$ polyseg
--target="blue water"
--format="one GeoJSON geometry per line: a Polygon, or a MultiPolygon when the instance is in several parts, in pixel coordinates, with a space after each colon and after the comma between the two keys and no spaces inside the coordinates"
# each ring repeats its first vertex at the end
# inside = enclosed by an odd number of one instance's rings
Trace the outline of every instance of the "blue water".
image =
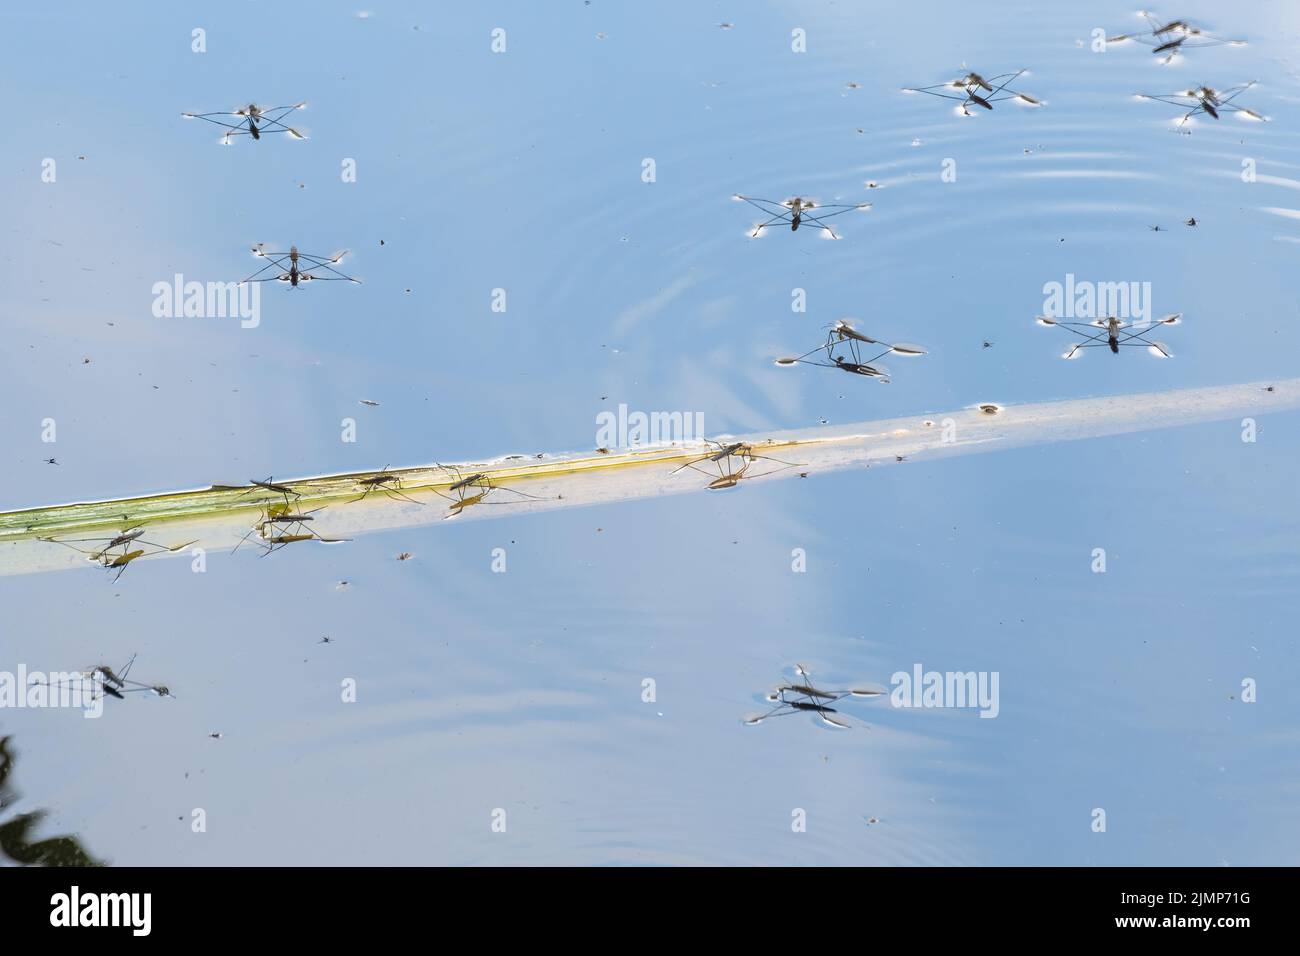
{"type": "MultiPolygon", "coordinates": [[[[590,447],[603,409],[702,412],[711,435],[962,408],[1293,376],[1300,337],[1293,280],[1300,231],[1296,7],[1285,2],[1164,9],[1250,45],[1197,49],[1166,67],[1140,45],[1090,51],[1091,31],[1140,27],[1127,5],[997,4],[973,20],[964,5],[593,4],[405,5],[261,6],[193,12],[162,4],[6,8],[0,77],[20,102],[0,150],[4,209],[3,508],[266,477],[590,447]],[[1065,334],[1035,326],[1048,282],[1149,282],[1155,315],[1183,312],[1163,362],[1137,349],[1062,362],[1065,334]],[[259,241],[327,254],[346,247],[349,283],[265,288],[256,330],[229,319],[152,317],[154,282],[239,280],[259,267],[248,248],[259,241]],[[892,360],[892,385],[772,361],[813,347],[845,315],[878,339],[922,343],[927,357],[892,360]],[[899,91],[956,77],[964,64],[987,75],[1028,68],[1016,85],[1046,102],[960,118],[946,101],[899,91]],[[216,144],[220,132],[179,114],[303,100],[308,139],[216,144]],[[873,204],[835,220],[840,242],[781,229],[747,240],[756,213],[731,195],[873,204]],[[1224,88],[1259,79],[1239,100],[1271,120],[1205,119],[1176,132],[1177,108],[1132,98],[1204,84],[1224,88]],[[193,28],[206,29],[207,53],[190,52],[193,28]],[[340,442],[343,418],[357,420],[357,442],[340,442]],[[58,442],[40,442],[44,418],[57,421],[58,442]]],[[[76,834],[91,855],[117,863],[1296,864],[1297,677],[1297,414],[1262,417],[1252,444],[1237,421],[747,486],[734,491],[365,535],[342,548],[212,556],[203,575],[183,561],[140,562],[114,586],[93,570],[0,579],[0,668],[72,669],[137,654],[139,674],[169,684],[177,698],[112,701],[97,722],[66,711],[0,710],[0,735],[13,735],[15,812],[45,809],[40,835],[76,834]],[[831,686],[924,669],[999,673],[999,716],[846,700],[854,729],[837,733],[804,716],[741,724],[796,661],[831,686]]]]}

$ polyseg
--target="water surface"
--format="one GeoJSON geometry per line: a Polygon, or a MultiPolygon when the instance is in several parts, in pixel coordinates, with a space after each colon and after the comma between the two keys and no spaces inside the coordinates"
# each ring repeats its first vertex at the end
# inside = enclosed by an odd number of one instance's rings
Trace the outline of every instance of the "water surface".
{"type": "MultiPolygon", "coordinates": [[[[1284,2],[1168,9],[1251,45],[1198,50],[1164,68],[1141,46],[1090,51],[1091,30],[1132,28],[1131,8],[999,4],[974,22],[963,5],[593,3],[438,6],[324,4],[316,12],[254,4],[201,14],[161,4],[6,9],[11,48],[0,75],[22,101],[3,144],[4,410],[2,508],[248,479],[589,447],[602,409],[701,411],[714,434],[887,418],[985,402],[1014,403],[1291,377],[1296,353],[1297,10],[1284,2]],[[1140,353],[1059,361],[1065,338],[1033,324],[1049,281],[1150,281],[1155,313],[1184,312],[1167,362],[1140,353]],[[365,284],[264,289],[262,325],[151,316],[155,281],[242,279],[254,241],[353,251],[349,267],[365,284]],[[812,346],[843,315],[880,338],[928,346],[886,385],[771,360],[812,346]],[[957,76],[963,63],[986,74],[1029,68],[1021,85],[1047,103],[961,118],[943,101],[899,92],[957,76]],[[786,231],[746,240],[753,216],[732,193],[874,204],[841,219],[842,242],[786,231]],[[310,139],[216,146],[217,133],[179,114],[303,99],[310,139]],[[1132,95],[1261,80],[1242,100],[1272,121],[1205,120],[1177,134],[1174,109],[1132,95]],[[206,28],[207,53],[190,52],[193,28],[206,28]],[[791,53],[792,29],[806,30],[808,52],[791,53]],[[40,442],[44,418],[58,422],[58,442],[40,442]],[[507,52],[490,52],[494,27],[507,30],[507,52]],[[44,158],[57,160],[57,182],[40,181],[44,158]]],[[[1235,421],[747,486],[737,490],[366,535],[343,547],[212,556],[203,575],[183,561],[140,562],[114,586],[97,570],[0,579],[0,668],[69,669],[130,658],[177,697],[111,701],[100,721],[63,711],[0,711],[17,799],[0,820],[41,808],[38,838],[74,834],[90,856],[120,864],[441,863],[1295,864],[1296,706],[1297,414],[1262,416],[1252,444],[1235,421]],[[833,685],[924,668],[1000,673],[1000,712],[895,709],[883,700],[850,703],[855,729],[836,733],[798,716],[746,728],[740,720],[796,660],[833,685]],[[1241,701],[1242,679],[1258,681],[1258,702],[1241,701]]]]}

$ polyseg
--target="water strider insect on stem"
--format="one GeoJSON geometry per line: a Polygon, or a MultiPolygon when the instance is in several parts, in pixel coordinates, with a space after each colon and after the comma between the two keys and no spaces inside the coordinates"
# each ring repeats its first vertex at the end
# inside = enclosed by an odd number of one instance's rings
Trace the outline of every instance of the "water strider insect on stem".
{"type": "Polygon", "coordinates": [[[436,465],[454,479],[447,489],[448,494],[434,489],[434,493],[451,502],[448,513],[444,515],[444,520],[458,517],[467,508],[479,505],[499,505],[520,503],[519,499],[536,500],[557,500],[533,495],[496,484],[487,473],[480,472],[464,475],[456,467],[438,464],[436,465]],[[506,493],[516,496],[516,501],[485,501],[488,496],[496,492],[506,493]]]}
{"type": "Polygon", "coordinates": [[[758,237],[764,229],[780,223],[789,223],[791,231],[797,231],[806,220],[816,228],[825,230],[824,235],[832,239],[841,238],[822,220],[856,210],[871,209],[871,203],[846,204],[821,204],[814,200],[798,197],[775,201],[735,194],[732,199],[745,202],[757,208],[770,218],[754,225],[750,238],[758,237]],[[809,210],[818,210],[815,215],[809,210]]]}
{"type": "Polygon", "coordinates": [[[379,491],[391,499],[400,499],[413,504],[424,505],[425,503],[411,498],[400,491],[402,484],[400,477],[396,474],[388,472],[389,465],[385,465],[380,472],[358,479],[357,484],[362,490],[361,494],[351,501],[361,501],[375,491],[379,491]]]}
{"type": "Polygon", "coordinates": [[[230,485],[212,485],[210,490],[219,491],[233,491],[238,490],[242,492],[241,496],[251,493],[259,489],[281,495],[286,505],[301,498],[301,494],[288,484],[275,482],[272,475],[265,480],[250,479],[249,487],[230,485]]]}
{"type": "Polygon", "coordinates": [[[813,687],[808,669],[797,663],[794,668],[795,681],[781,683],[766,695],[766,700],[775,705],[766,713],[748,716],[743,720],[746,725],[753,726],[773,717],[790,714],[803,713],[813,714],[826,725],[839,729],[849,729],[850,726],[832,705],[846,698],[872,698],[884,695],[887,690],[877,687],[868,687],[846,690],[828,690],[813,687]]]}
{"type": "Polygon", "coordinates": [[[756,453],[753,445],[744,442],[724,443],[711,439],[705,439],[710,444],[716,446],[717,450],[684,463],[669,474],[675,476],[685,470],[694,471],[711,479],[705,487],[709,490],[722,490],[736,487],[742,479],[763,477],[790,468],[804,466],[756,453]],[[756,474],[749,474],[750,470],[759,460],[773,462],[781,466],[756,474]],[[716,466],[717,474],[700,466],[706,463],[716,466]],[[733,458],[740,462],[738,467],[732,463],[733,458]]]}
{"type": "Polygon", "coordinates": [[[190,541],[174,546],[167,546],[142,539],[146,529],[142,526],[127,527],[115,535],[106,537],[68,538],[42,537],[38,540],[59,544],[86,555],[90,561],[98,563],[109,572],[116,571],[112,578],[115,583],[132,562],[147,555],[174,553],[198,542],[190,541]],[[88,549],[77,546],[81,544],[97,545],[88,549]]]}
{"type": "Polygon", "coordinates": [[[995,103],[1012,100],[1031,106],[1041,106],[1043,102],[1029,94],[1010,89],[1010,84],[1029,71],[1022,69],[1014,72],[1001,74],[986,79],[978,73],[970,71],[959,77],[948,82],[920,88],[905,88],[904,92],[926,94],[959,102],[956,110],[961,115],[968,116],[973,115],[968,107],[977,106],[992,112],[995,103]]]}
{"type": "Polygon", "coordinates": [[[250,135],[254,140],[260,140],[264,134],[286,133],[291,139],[300,140],[307,138],[300,130],[285,124],[283,120],[292,112],[307,107],[305,101],[288,106],[262,107],[252,104],[234,111],[197,114],[186,112],[181,115],[186,119],[200,119],[227,129],[219,141],[223,145],[232,145],[232,136],[250,135]]]}
{"type": "Polygon", "coordinates": [[[1038,316],[1035,323],[1047,327],[1059,327],[1081,337],[1084,341],[1075,343],[1061,356],[1066,359],[1074,359],[1080,357],[1082,349],[1094,347],[1108,347],[1112,353],[1118,354],[1121,347],[1145,347],[1154,357],[1169,358],[1173,356],[1166,345],[1146,338],[1158,327],[1179,324],[1181,320],[1181,313],[1168,315],[1152,322],[1131,325],[1116,317],[1101,318],[1087,322],[1062,321],[1048,316],[1038,316]]]}
{"type": "Polygon", "coordinates": [[[872,364],[887,355],[892,354],[907,357],[915,357],[927,354],[920,346],[905,343],[891,344],[877,340],[858,331],[848,319],[841,319],[832,324],[825,343],[799,356],[778,358],[775,364],[786,368],[800,363],[838,369],[858,375],[876,378],[887,385],[890,381],[888,369],[872,364]],[[863,359],[859,347],[864,344],[884,348],[877,354],[863,359]],[[849,357],[838,354],[837,350],[847,346],[849,357]],[[810,358],[821,354],[821,359],[810,358]]]}
{"type": "Polygon", "coordinates": [[[315,541],[326,544],[344,543],[350,540],[342,538],[325,538],[307,526],[314,519],[314,515],[324,508],[319,508],[304,512],[296,511],[293,504],[287,502],[267,505],[263,516],[232,550],[232,554],[256,533],[264,549],[262,558],[287,545],[307,541],[315,541]]]}

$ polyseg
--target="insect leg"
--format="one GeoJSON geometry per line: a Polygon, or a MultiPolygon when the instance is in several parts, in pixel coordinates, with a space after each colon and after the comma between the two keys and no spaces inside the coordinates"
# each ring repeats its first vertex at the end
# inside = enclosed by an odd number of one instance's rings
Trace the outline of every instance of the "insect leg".
{"type": "Polygon", "coordinates": [[[753,231],[750,237],[755,237],[760,233],[762,229],[772,225],[778,222],[791,222],[790,216],[777,215],[767,221],[755,226],[753,231]]]}

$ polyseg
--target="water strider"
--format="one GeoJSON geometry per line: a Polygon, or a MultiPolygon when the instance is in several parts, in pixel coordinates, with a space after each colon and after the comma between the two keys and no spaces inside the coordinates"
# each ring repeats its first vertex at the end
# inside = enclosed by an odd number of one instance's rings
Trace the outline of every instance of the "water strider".
{"type": "Polygon", "coordinates": [[[766,700],[775,705],[764,714],[747,716],[743,722],[749,726],[756,725],[772,717],[798,713],[812,713],[826,725],[839,729],[849,729],[849,725],[832,705],[846,698],[872,698],[884,695],[886,689],[873,687],[860,689],[838,690],[821,689],[812,685],[809,671],[802,665],[796,664],[794,668],[796,678],[794,682],[783,682],[766,695],[766,700]]]}
{"type": "Polygon", "coordinates": [[[1014,72],[999,74],[988,79],[973,71],[948,82],[920,88],[905,88],[904,92],[922,93],[958,101],[961,115],[970,116],[969,107],[973,105],[992,111],[995,103],[1010,100],[1015,100],[1028,105],[1041,106],[1041,100],[1026,93],[1010,89],[1010,84],[1028,72],[1023,69],[1014,72]]]}
{"type": "Polygon", "coordinates": [[[98,563],[107,570],[117,572],[112,579],[115,583],[131,562],[147,555],[175,553],[198,542],[190,541],[174,546],[168,546],[143,540],[144,526],[126,528],[115,536],[106,537],[68,538],[42,537],[38,540],[63,545],[86,555],[90,561],[98,563]],[[99,546],[88,549],[76,546],[80,544],[94,544],[99,546]]]}
{"type": "Polygon", "coordinates": [[[213,484],[210,490],[219,491],[242,491],[240,497],[253,492],[259,489],[281,495],[288,506],[291,500],[296,501],[301,498],[301,494],[288,484],[275,482],[272,475],[265,480],[250,479],[249,487],[231,485],[213,484]]]}
{"type": "Polygon", "coordinates": [[[131,693],[148,692],[160,697],[175,698],[166,685],[144,683],[132,680],[128,676],[138,655],[133,654],[126,664],[122,667],[120,673],[114,671],[109,665],[97,664],[80,672],[69,679],[55,682],[33,678],[32,683],[50,687],[66,687],[87,681],[92,685],[91,699],[97,699],[105,695],[120,699],[125,699],[125,694],[131,693]]]}
{"type": "Polygon", "coordinates": [[[806,220],[825,232],[828,237],[834,239],[840,238],[823,220],[852,211],[869,209],[872,203],[846,204],[821,204],[811,199],[797,197],[776,201],[735,194],[733,199],[748,203],[772,218],[755,225],[750,237],[757,237],[762,230],[778,223],[788,223],[792,231],[796,231],[806,220]],[[816,216],[808,211],[814,209],[818,211],[816,216]]]}
{"type": "Polygon", "coordinates": [[[801,363],[839,369],[854,374],[877,378],[887,385],[890,381],[888,369],[871,364],[886,355],[893,354],[906,357],[914,357],[927,354],[923,348],[910,344],[889,344],[868,336],[858,331],[849,320],[841,319],[832,324],[825,343],[799,356],[777,358],[776,365],[786,367],[801,363]],[[884,350],[864,360],[859,349],[859,343],[877,346],[884,346],[884,350]],[[847,344],[850,358],[837,354],[837,349],[847,344]],[[820,353],[825,353],[821,361],[809,358],[820,353]]]}
{"type": "Polygon", "coordinates": [[[301,253],[296,246],[291,246],[288,252],[270,252],[265,249],[265,244],[259,243],[251,248],[255,257],[270,260],[263,267],[245,279],[240,283],[274,281],[288,282],[291,287],[298,288],[303,283],[311,281],[348,281],[359,285],[361,281],[334,268],[349,253],[345,250],[328,257],[301,253]],[[278,270],[276,274],[265,276],[261,274],[271,269],[278,270]],[[334,274],[330,275],[317,274],[317,270],[324,270],[334,274]]]}
{"type": "Polygon", "coordinates": [[[1062,357],[1068,359],[1074,359],[1080,356],[1082,348],[1107,346],[1113,354],[1119,354],[1120,347],[1145,347],[1152,355],[1162,358],[1173,357],[1165,344],[1146,339],[1156,327],[1178,324],[1181,320],[1181,313],[1166,316],[1140,328],[1135,325],[1128,325],[1122,320],[1113,316],[1085,322],[1062,321],[1046,316],[1037,316],[1036,323],[1046,327],[1060,327],[1083,338],[1082,342],[1075,343],[1062,357]]]}
{"type": "Polygon", "coordinates": [[[1154,14],[1142,10],[1138,15],[1146,20],[1149,30],[1106,37],[1107,44],[1116,44],[1132,41],[1153,47],[1152,54],[1162,57],[1161,62],[1168,65],[1186,49],[1201,46],[1228,45],[1237,46],[1245,45],[1246,41],[1217,37],[1183,19],[1177,19],[1161,23],[1154,14]]]}
{"type": "Polygon", "coordinates": [[[1220,90],[1205,85],[1170,94],[1136,94],[1138,99],[1157,101],[1188,110],[1175,122],[1180,128],[1198,114],[1205,114],[1218,121],[1222,112],[1236,113],[1243,118],[1266,122],[1268,118],[1252,109],[1242,107],[1230,102],[1238,96],[1256,85],[1258,81],[1251,81],[1240,85],[1220,90]]]}
{"type": "Polygon", "coordinates": [[[762,455],[756,453],[752,444],[741,442],[726,444],[713,440],[705,440],[716,446],[718,450],[687,462],[672,471],[673,476],[688,469],[704,475],[712,480],[705,487],[710,490],[720,490],[736,487],[742,479],[761,477],[801,465],[762,455]],[[755,475],[748,474],[757,460],[774,462],[781,466],[755,475]],[[699,465],[707,463],[717,466],[717,476],[699,465]],[[739,460],[739,468],[732,464],[732,458],[739,460]]]}
{"type": "Polygon", "coordinates": [[[289,544],[313,540],[326,544],[345,543],[351,539],[323,537],[306,525],[314,519],[314,515],[324,508],[319,508],[304,512],[295,511],[289,502],[281,504],[270,504],[264,511],[263,516],[232,550],[232,554],[253,535],[258,535],[264,548],[263,557],[289,544]]]}
{"type": "Polygon", "coordinates": [[[182,118],[202,120],[227,128],[219,142],[223,145],[231,145],[233,136],[248,135],[259,141],[263,134],[285,133],[292,139],[301,140],[307,138],[297,129],[286,125],[283,121],[291,112],[305,108],[305,101],[293,105],[266,108],[252,104],[234,111],[197,114],[185,112],[182,118]]]}
{"type": "Polygon", "coordinates": [[[399,490],[402,486],[401,479],[396,475],[388,472],[389,465],[385,465],[378,473],[359,479],[356,484],[363,489],[362,494],[351,500],[361,501],[377,490],[381,492],[391,499],[400,499],[415,504],[423,505],[424,503],[409,497],[399,490]]]}
{"type": "Polygon", "coordinates": [[[521,499],[540,500],[554,500],[531,495],[517,490],[495,484],[487,474],[481,472],[463,476],[459,470],[452,466],[436,465],[455,479],[448,487],[449,495],[435,490],[435,494],[451,502],[448,513],[444,516],[444,520],[458,517],[466,508],[482,504],[509,504],[518,502],[485,501],[489,494],[500,492],[512,494],[521,499]]]}

